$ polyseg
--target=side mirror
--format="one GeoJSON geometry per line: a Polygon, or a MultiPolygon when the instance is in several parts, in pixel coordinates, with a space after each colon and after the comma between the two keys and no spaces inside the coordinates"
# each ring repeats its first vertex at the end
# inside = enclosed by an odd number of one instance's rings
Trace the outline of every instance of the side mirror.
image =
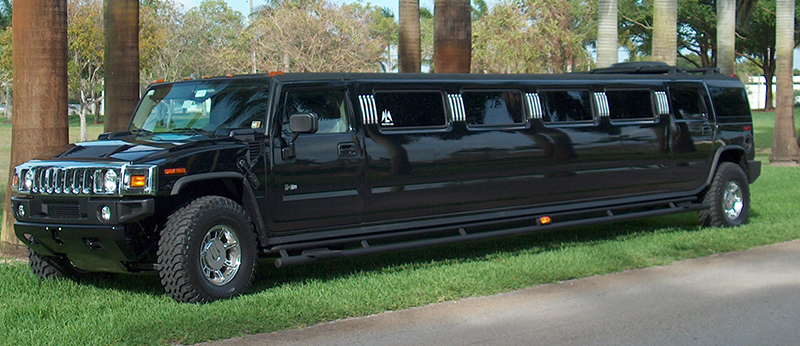
{"type": "Polygon", "coordinates": [[[319,122],[318,117],[315,113],[302,113],[300,114],[294,114],[289,117],[289,124],[290,130],[294,133],[292,137],[289,141],[287,147],[282,149],[282,156],[284,160],[293,158],[296,156],[295,151],[295,142],[300,134],[310,134],[315,133],[318,129],[319,122]]]}
{"type": "Polygon", "coordinates": [[[303,113],[301,114],[294,114],[290,116],[289,120],[290,130],[295,134],[295,138],[299,133],[315,133],[318,129],[319,122],[318,117],[315,113],[303,113]]]}

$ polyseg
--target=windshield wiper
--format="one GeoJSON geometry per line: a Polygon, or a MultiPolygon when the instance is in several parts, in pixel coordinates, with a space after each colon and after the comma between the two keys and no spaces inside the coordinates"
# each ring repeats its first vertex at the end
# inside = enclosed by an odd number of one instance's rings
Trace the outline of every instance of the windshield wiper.
{"type": "Polygon", "coordinates": [[[138,136],[142,136],[152,134],[153,132],[148,130],[135,128],[131,128],[133,129],[130,129],[130,133],[135,135],[138,136]]]}
{"type": "Polygon", "coordinates": [[[184,127],[186,128],[174,128],[169,131],[169,132],[174,133],[183,133],[188,132],[194,135],[198,135],[203,134],[200,132],[204,129],[193,128],[189,127],[184,127]]]}

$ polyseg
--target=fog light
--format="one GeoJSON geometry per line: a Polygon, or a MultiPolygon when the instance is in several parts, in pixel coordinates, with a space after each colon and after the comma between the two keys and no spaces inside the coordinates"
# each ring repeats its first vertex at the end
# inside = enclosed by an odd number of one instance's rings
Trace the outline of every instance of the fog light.
{"type": "Polygon", "coordinates": [[[26,214],[25,208],[23,204],[19,204],[17,208],[17,213],[20,218],[24,217],[26,214]]]}
{"type": "Polygon", "coordinates": [[[111,209],[109,206],[105,205],[100,209],[100,216],[99,214],[101,221],[102,221],[106,222],[110,220],[112,215],[111,213],[111,209]]]}

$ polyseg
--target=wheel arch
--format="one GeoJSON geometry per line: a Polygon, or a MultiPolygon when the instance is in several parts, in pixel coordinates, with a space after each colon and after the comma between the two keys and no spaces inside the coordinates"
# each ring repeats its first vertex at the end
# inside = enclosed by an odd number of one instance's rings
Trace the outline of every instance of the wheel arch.
{"type": "Polygon", "coordinates": [[[229,198],[242,205],[254,226],[255,233],[259,248],[264,247],[268,241],[268,235],[264,221],[256,200],[255,193],[249,183],[246,183],[244,174],[236,172],[217,172],[197,174],[183,177],[177,180],[170,193],[171,196],[177,196],[183,193],[187,194],[191,200],[208,195],[216,195],[229,198]]]}
{"type": "Polygon", "coordinates": [[[707,180],[706,185],[710,186],[718,168],[722,162],[730,162],[739,165],[744,170],[746,175],[748,175],[747,155],[744,147],[737,145],[727,145],[717,149],[707,180]]]}

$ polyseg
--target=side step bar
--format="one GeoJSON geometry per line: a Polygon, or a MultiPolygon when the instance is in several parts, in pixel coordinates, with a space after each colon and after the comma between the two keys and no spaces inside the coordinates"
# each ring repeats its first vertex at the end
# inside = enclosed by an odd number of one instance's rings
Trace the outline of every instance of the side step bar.
{"type": "Polygon", "coordinates": [[[694,203],[688,198],[683,200],[664,202],[658,204],[626,206],[588,210],[576,212],[516,218],[499,222],[485,222],[459,226],[434,228],[352,238],[277,246],[272,249],[281,255],[274,263],[277,268],[310,263],[322,259],[342,258],[403,250],[499,237],[546,231],[583,225],[601,223],[608,223],[639,218],[679,213],[710,208],[709,204],[694,203]],[[445,231],[457,232],[455,235],[426,239],[370,246],[370,241],[407,236],[416,236],[445,231]],[[531,225],[470,233],[468,229],[496,224],[501,225],[520,221],[531,221],[531,225]],[[360,247],[338,250],[331,250],[326,247],[345,243],[359,243],[360,247]],[[288,251],[305,249],[298,255],[289,255],[288,251]],[[636,210],[644,207],[649,210],[636,210]]]}

